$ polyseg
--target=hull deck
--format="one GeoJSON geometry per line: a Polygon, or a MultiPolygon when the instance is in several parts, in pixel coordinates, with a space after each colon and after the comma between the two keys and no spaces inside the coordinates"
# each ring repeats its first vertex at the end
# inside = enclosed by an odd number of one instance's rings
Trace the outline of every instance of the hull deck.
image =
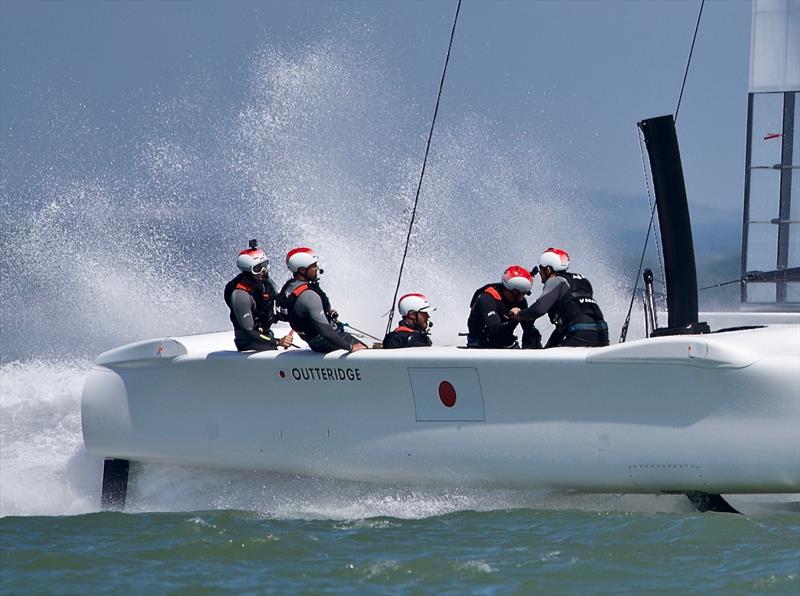
{"type": "Polygon", "coordinates": [[[101,354],[87,381],[82,400],[83,433],[88,451],[101,457],[286,473],[364,481],[562,489],[589,492],[653,493],[699,491],[710,493],[800,493],[800,325],[786,325],[716,334],[654,338],[596,349],[564,348],[537,351],[467,350],[451,347],[378,350],[320,355],[306,349],[242,354],[233,351],[232,333],[220,333],[140,342],[101,354]]]}

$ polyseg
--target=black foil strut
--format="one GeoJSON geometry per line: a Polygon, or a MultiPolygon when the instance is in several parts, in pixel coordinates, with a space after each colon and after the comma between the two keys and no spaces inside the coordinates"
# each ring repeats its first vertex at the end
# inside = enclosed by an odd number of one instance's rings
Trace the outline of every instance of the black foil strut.
{"type": "Polygon", "coordinates": [[[708,324],[698,322],[698,295],[695,258],[687,198],[674,120],[672,114],[643,120],[637,124],[642,131],[648,153],[656,201],[664,260],[668,313],[668,326],[654,331],[653,336],[700,333],[709,332],[708,324]]]}

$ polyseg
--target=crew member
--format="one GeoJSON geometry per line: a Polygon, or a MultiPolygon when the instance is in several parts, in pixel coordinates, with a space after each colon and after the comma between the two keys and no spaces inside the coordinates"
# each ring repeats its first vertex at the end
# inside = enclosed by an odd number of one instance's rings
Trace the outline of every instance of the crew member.
{"type": "Polygon", "coordinates": [[[561,346],[578,347],[596,347],[609,345],[608,327],[600,308],[594,299],[591,283],[580,274],[568,273],[569,255],[563,249],[549,248],[540,256],[538,269],[544,285],[541,296],[527,309],[513,309],[511,314],[516,319],[522,321],[532,321],[547,313],[555,328],[547,343],[546,348],[561,346]]]}
{"type": "Polygon", "coordinates": [[[342,349],[352,352],[365,349],[365,345],[343,330],[343,326],[338,321],[338,313],[332,309],[328,297],[320,287],[318,277],[324,271],[318,267],[318,259],[312,249],[305,247],[299,247],[288,252],[285,263],[293,275],[281,289],[278,305],[280,314],[314,351],[324,353],[342,349]]]}
{"type": "Polygon", "coordinates": [[[532,283],[531,273],[523,267],[514,265],[507,268],[503,274],[501,283],[487,284],[476,291],[470,303],[471,310],[468,320],[468,333],[467,348],[520,348],[514,332],[518,324],[523,330],[522,348],[527,349],[541,348],[541,335],[531,321],[518,322],[510,317],[511,308],[523,309],[527,308],[526,295],[530,294],[532,283]]]}
{"type": "Polygon", "coordinates": [[[429,313],[434,310],[426,296],[419,293],[413,293],[402,296],[398,302],[398,310],[402,318],[398,327],[386,335],[382,344],[384,349],[415,347],[427,347],[433,345],[428,331],[433,324],[429,319],[429,313]]]}
{"type": "Polygon", "coordinates": [[[250,240],[249,248],[240,252],[235,263],[242,272],[226,284],[224,291],[224,299],[230,310],[230,319],[235,330],[234,343],[239,351],[250,351],[275,350],[279,346],[286,348],[292,344],[292,333],[276,341],[270,328],[277,319],[275,311],[276,291],[268,275],[268,259],[263,250],[257,247],[257,240],[250,240]]]}

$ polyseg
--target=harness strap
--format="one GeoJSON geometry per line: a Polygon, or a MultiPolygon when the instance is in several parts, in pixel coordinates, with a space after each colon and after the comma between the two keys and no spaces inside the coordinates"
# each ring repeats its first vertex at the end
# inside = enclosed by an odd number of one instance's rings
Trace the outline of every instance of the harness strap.
{"type": "Polygon", "coordinates": [[[300,296],[303,292],[309,288],[308,284],[306,283],[300,285],[292,291],[291,295],[296,298],[300,296]]]}
{"type": "Polygon", "coordinates": [[[502,301],[502,298],[500,294],[496,289],[492,287],[488,287],[485,291],[485,293],[489,294],[492,298],[498,301],[502,301]]]}
{"type": "Polygon", "coordinates": [[[578,331],[590,330],[599,331],[608,331],[608,326],[606,322],[602,321],[603,322],[585,323],[575,323],[569,326],[568,333],[572,333],[578,331]]]}

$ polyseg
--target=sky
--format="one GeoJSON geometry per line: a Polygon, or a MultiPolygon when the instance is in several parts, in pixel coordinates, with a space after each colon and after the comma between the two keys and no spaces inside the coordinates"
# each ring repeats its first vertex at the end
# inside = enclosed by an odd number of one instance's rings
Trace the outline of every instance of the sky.
{"type": "MultiPolygon", "coordinates": [[[[69,268],[88,270],[62,280],[78,296],[91,291],[97,264],[121,213],[108,206],[137,201],[148,209],[214,204],[229,213],[194,229],[179,254],[241,223],[235,238],[250,236],[244,200],[280,191],[294,199],[286,209],[318,208],[344,212],[341,223],[330,221],[330,234],[382,244],[381,259],[391,258],[392,276],[427,136],[456,3],[449,1],[425,2],[132,2],[0,1],[0,231],[27,239],[7,262],[22,263],[28,246],[45,244],[50,233],[69,255],[69,268]],[[399,203],[397,207],[376,205],[373,213],[396,216],[385,233],[380,218],[357,220],[365,206],[347,204],[349,196],[368,197],[372,190],[399,203]],[[275,113],[289,122],[293,136],[267,138],[275,113]],[[75,200],[103,214],[83,218],[75,200]],[[71,237],[91,233],[98,237],[91,247],[71,237]],[[315,197],[329,168],[331,190],[315,197]],[[61,195],[68,210],[56,214],[54,195],[61,195]],[[163,202],[143,202],[142,196],[164,193],[163,202]],[[377,227],[363,235],[349,222],[377,227]]],[[[638,1],[489,2],[463,1],[431,151],[430,173],[423,188],[421,229],[428,261],[411,255],[432,277],[437,251],[474,243],[492,222],[501,226],[486,237],[510,237],[487,267],[500,267],[505,260],[534,259],[531,253],[557,242],[588,254],[596,237],[606,286],[611,287],[617,265],[626,264],[624,285],[630,288],[647,227],[649,209],[636,124],[641,119],[675,112],[700,0],[638,1]],[[442,222],[465,228],[463,234],[437,239],[442,222]]],[[[706,1],[677,124],[702,285],[737,277],[740,250],[751,7],[749,1],[706,1]]],[[[134,219],[120,230],[132,247],[143,233],[157,246],[171,232],[134,219]]],[[[46,286],[50,272],[3,266],[3,276],[35,278],[46,286]]],[[[146,264],[136,263],[144,272],[129,282],[147,304],[146,264]]],[[[474,262],[464,267],[461,293],[482,276],[474,262]]],[[[274,204],[266,204],[263,221],[290,222],[274,204]]],[[[144,248],[140,252],[156,271],[170,260],[144,248]]],[[[2,298],[26,309],[11,283],[3,283],[2,298]]],[[[227,255],[216,255],[213,274],[221,279],[229,269],[227,255]]],[[[82,307],[78,299],[63,317],[75,317],[82,307]]]]}
{"type": "MultiPolygon", "coordinates": [[[[248,58],[266,45],[292,47],[348,32],[379,48],[403,88],[399,101],[411,101],[427,108],[420,124],[429,118],[454,10],[454,2],[8,2],[1,3],[2,123],[4,155],[10,166],[29,171],[39,165],[43,130],[48,109],[80,113],[84,126],[102,136],[105,129],[134,128],[147,117],[155,101],[165,102],[192,91],[188,86],[198,85],[221,106],[242,101],[248,58]]],[[[642,118],[674,112],[699,5],[696,1],[642,2],[465,2],[462,8],[441,111],[442,122],[473,112],[489,120],[497,130],[522,131],[545,142],[580,185],[611,195],[641,195],[643,185],[634,123],[642,118]]],[[[701,219],[736,221],[741,202],[750,18],[749,2],[707,2],[677,124],[690,198],[701,219]]]]}

